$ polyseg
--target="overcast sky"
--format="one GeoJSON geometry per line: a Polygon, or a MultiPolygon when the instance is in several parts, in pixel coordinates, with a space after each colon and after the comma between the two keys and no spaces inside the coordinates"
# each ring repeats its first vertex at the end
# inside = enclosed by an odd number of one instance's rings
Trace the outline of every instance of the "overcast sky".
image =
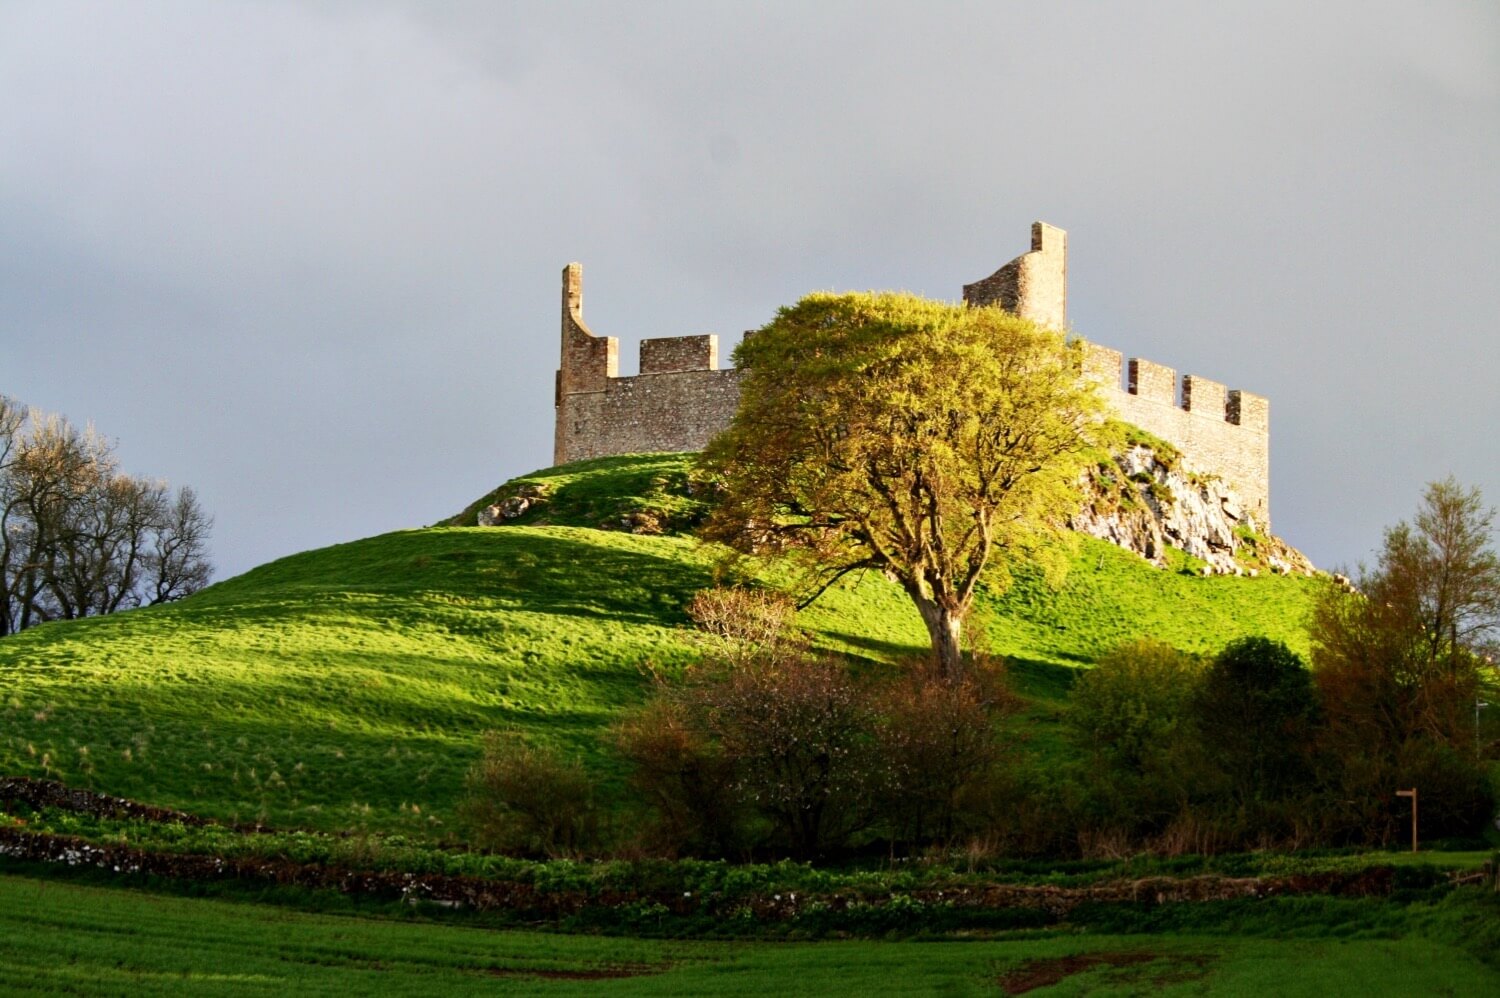
{"type": "Polygon", "coordinates": [[[439,520],[507,478],[550,464],[559,272],[572,259],[585,264],[585,314],[595,332],[620,337],[622,373],[634,373],[638,338],[718,331],[722,349],[809,289],[899,288],[948,299],[1027,248],[1030,222],[1040,218],[1070,230],[1070,321],[1086,338],[1271,398],[1273,514],[1277,531],[1325,567],[1368,559],[1384,526],[1413,513],[1423,482],[1452,473],[1500,503],[1500,279],[1500,4],[1478,3],[1025,4],[729,3],[84,3],[0,1],[0,391],[114,437],[126,469],[194,486],[217,521],[213,545],[222,577],[300,550],[439,520]]]}

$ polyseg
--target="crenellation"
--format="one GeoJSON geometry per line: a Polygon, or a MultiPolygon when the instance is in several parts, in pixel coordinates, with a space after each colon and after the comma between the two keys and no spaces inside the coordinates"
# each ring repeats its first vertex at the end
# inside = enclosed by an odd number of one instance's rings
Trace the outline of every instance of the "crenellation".
{"type": "Polygon", "coordinates": [[[640,341],[640,375],[691,371],[716,370],[718,366],[718,338],[714,333],[705,335],[647,339],[640,341]]]}
{"type": "Polygon", "coordinates": [[[1269,402],[1265,397],[1251,393],[1233,389],[1227,393],[1227,415],[1228,421],[1245,429],[1265,432],[1269,432],[1269,402]]]}
{"type": "Polygon", "coordinates": [[[1143,399],[1176,406],[1177,398],[1177,386],[1175,369],[1139,358],[1131,358],[1128,363],[1128,392],[1143,399]]]}
{"type": "Polygon", "coordinates": [[[1227,399],[1226,388],[1224,384],[1193,375],[1185,375],[1182,380],[1182,405],[1185,410],[1204,417],[1220,420],[1227,420],[1227,399]]]}
{"type": "Polygon", "coordinates": [[[593,334],[582,319],[582,269],[576,262],[563,270],[561,366],[557,374],[554,462],[558,464],[595,457],[629,453],[699,450],[731,420],[738,402],[740,371],[717,369],[717,335],[645,339],[640,346],[640,374],[628,377],[618,376],[618,340],[593,334]]]}
{"type": "Polygon", "coordinates": [[[1088,377],[1098,382],[1105,388],[1120,391],[1122,384],[1123,356],[1122,352],[1090,342],[1084,342],[1083,373],[1088,377]]]}
{"type": "MultiPolygon", "coordinates": [[[[556,377],[555,463],[627,453],[700,450],[732,420],[738,404],[742,371],[718,369],[716,335],[645,339],[640,343],[640,374],[619,377],[617,339],[593,335],[582,319],[582,267],[574,262],[563,270],[561,366],[556,377]]],[[[1266,398],[1191,374],[1182,378],[1180,404],[1175,370],[1137,357],[1125,362],[1121,351],[1085,342],[1081,373],[1095,381],[1117,416],[1175,445],[1194,470],[1219,477],[1236,489],[1257,529],[1269,531],[1269,404],[1266,398]]],[[[1032,249],[983,280],[964,286],[964,299],[973,306],[998,305],[1045,326],[1066,329],[1066,232],[1039,221],[1032,226],[1032,249]]]]}

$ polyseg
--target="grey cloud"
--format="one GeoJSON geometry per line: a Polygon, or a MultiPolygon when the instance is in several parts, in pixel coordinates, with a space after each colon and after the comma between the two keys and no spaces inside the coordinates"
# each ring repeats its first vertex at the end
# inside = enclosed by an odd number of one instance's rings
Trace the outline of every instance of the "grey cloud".
{"type": "Polygon", "coordinates": [[[1493,371],[1500,367],[1495,221],[1500,211],[1500,13],[1480,5],[1256,4],[1055,5],[316,3],[31,4],[0,6],[0,186],[0,391],[101,426],[133,468],[195,485],[220,520],[215,547],[229,572],[307,547],[435,520],[504,478],[548,461],[559,267],[582,259],[590,324],[624,339],[715,330],[731,339],[812,287],[900,287],[948,298],[1024,248],[1027,223],[1041,217],[1070,229],[1072,322],[1091,339],[1271,396],[1276,527],[1325,565],[1363,558],[1385,525],[1410,512],[1423,480],[1452,472],[1500,499],[1493,371]]]}

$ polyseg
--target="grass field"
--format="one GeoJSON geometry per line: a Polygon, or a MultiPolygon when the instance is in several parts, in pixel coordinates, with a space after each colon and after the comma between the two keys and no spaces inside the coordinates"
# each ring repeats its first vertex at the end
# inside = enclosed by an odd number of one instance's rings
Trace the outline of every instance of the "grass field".
{"type": "MultiPolygon", "coordinates": [[[[586,890],[630,873],[629,864],[532,864],[445,850],[454,807],[483,730],[509,725],[582,754],[604,782],[619,777],[597,736],[644,693],[647,668],[680,669],[697,654],[682,608],[694,590],[713,584],[722,553],[679,535],[646,536],[606,528],[628,523],[680,527],[701,514],[701,500],[683,494],[688,458],[660,456],[589,462],[528,476],[521,486],[549,497],[506,528],[448,526],[394,533],[278,560],[170,606],[39,628],[0,641],[0,773],[46,777],[219,818],[330,832],[374,830],[380,839],[290,833],[264,836],[35,814],[26,823],[110,843],[232,854],[240,850],[306,862],[516,876],[586,890]]],[[[258,894],[253,886],[177,884],[158,894],[86,882],[113,874],[50,868],[45,880],[24,872],[0,873],[0,993],[95,994],[471,993],[786,994],[992,994],[1034,987],[1035,993],[1464,994],[1500,990],[1493,959],[1500,920],[1492,895],[1423,887],[1405,901],[1324,897],[1076,910],[1062,927],[939,940],[741,941],[644,939],[485,929],[459,911],[425,922],[399,904],[258,894]],[[277,898],[286,906],[182,897],[204,889],[232,898],[277,898]]],[[[1031,706],[1021,717],[1031,753],[1062,753],[1057,716],[1076,670],[1119,641],[1149,634],[1192,652],[1212,652],[1237,635],[1266,634],[1305,652],[1302,625],[1314,583],[1300,578],[1198,578],[1186,562],[1165,571],[1104,543],[1081,540],[1060,585],[1023,572],[1008,592],[983,596],[984,629],[1031,706]]],[[[925,634],[907,599],[881,576],[851,577],[799,617],[818,643],[878,670],[924,652],[925,634]]],[[[984,876],[1063,884],[1111,876],[1284,873],[1369,862],[1354,858],[1257,857],[1146,861],[1146,867],[1043,869],[999,860],[984,876]]],[[[900,871],[826,871],[786,865],[721,869],[700,863],[693,889],[721,876],[765,886],[901,881],[900,871]]],[[[784,568],[751,567],[771,584],[788,584],[784,568]]],[[[1442,860],[1477,867],[1487,853],[1442,860]]],[[[821,934],[792,924],[784,934],[821,934]]]]}
{"type": "Polygon", "coordinates": [[[680,941],[559,935],[300,913],[268,906],[174,897],[0,875],[0,990],[8,994],[434,994],[484,993],[694,995],[825,994],[996,994],[1025,985],[1043,994],[1219,993],[1226,995],[1483,994],[1500,990],[1500,974],[1443,937],[1466,912],[1419,905],[1405,913],[1405,931],[1360,919],[1359,902],[1348,902],[1350,922],[1340,928],[1336,911],[1324,913],[1324,924],[1277,930],[1278,911],[1268,907],[1259,924],[1237,924],[1238,938],[1217,931],[1114,935],[1074,930],[980,940],[777,943],[680,941]]]}
{"type": "MultiPolygon", "coordinates": [[[[675,669],[695,654],[681,608],[694,590],[712,584],[719,553],[683,536],[644,536],[555,522],[617,523],[621,509],[681,511],[660,483],[686,475],[686,457],[611,458],[530,476],[561,481],[546,525],[404,531],[289,557],[228,580],[178,604],[40,627],[0,641],[0,773],[49,777],[216,817],[333,830],[362,828],[442,836],[483,730],[509,724],[583,753],[607,780],[612,776],[596,735],[642,694],[646,665],[675,669]]],[[[1065,582],[1057,590],[1030,576],[984,607],[994,650],[1012,657],[1018,685],[1040,703],[1043,724],[1075,667],[1122,639],[1151,634],[1191,651],[1211,651],[1239,634],[1269,634],[1300,648],[1310,582],[1295,578],[1204,578],[1156,568],[1103,542],[1082,541],[1065,582]]],[[[906,598],[883,578],[870,574],[849,579],[801,615],[822,644],[880,663],[921,654],[926,635],[906,598]]]]}

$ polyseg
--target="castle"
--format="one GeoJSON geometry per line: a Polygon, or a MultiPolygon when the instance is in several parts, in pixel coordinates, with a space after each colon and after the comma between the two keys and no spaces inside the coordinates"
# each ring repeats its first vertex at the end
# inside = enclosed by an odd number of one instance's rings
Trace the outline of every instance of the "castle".
{"type": "MultiPolygon", "coordinates": [[[[741,371],[718,368],[716,335],[647,339],[640,342],[639,375],[619,377],[617,339],[593,335],[582,318],[581,265],[572,262],[562,274],[561,363],[556,382],[555,464],[618,454],[699,450],[732,419],[738,403],[741,371]]],[[[1173,369],[1136,357],[1123,364],[1121,352],[1088,343],[1083,372],[1095,380],[1119,417],[1175,445],[1195,471],[1218,476],[1237,492],[1258,529],[1269,533],[1269,412],[1267,399],[1191,374],[1179,378],[1173,369]]],[[[1031,249],[982,280],[963,286],[964,301],[976,305],[995,305],[1048,327],[1067,330],[1067,234],[1061,229],[1038,221],[1032,225],[1031,249]]]]}

